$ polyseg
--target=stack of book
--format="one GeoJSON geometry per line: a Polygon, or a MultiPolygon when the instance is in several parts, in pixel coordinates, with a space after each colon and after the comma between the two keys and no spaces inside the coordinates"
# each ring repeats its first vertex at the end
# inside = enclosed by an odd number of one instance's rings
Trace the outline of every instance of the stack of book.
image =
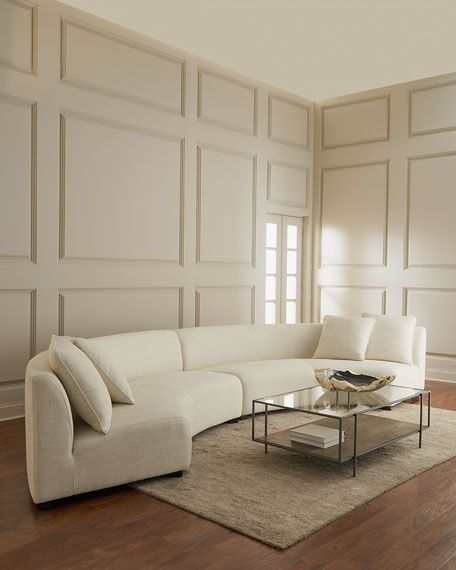
{"type": "MultiPolygon", "coordinates": [[[[335,428],[331,428],[315,424],[314,422],[309,424],[303,425],[292,429],[290,438],[292,442],[301,443],[321,448],[327,448],[339,444],[339,430],[335,428]]],[[[342,430],[342,443],[345,439],[345,432],[342,430]]]]}

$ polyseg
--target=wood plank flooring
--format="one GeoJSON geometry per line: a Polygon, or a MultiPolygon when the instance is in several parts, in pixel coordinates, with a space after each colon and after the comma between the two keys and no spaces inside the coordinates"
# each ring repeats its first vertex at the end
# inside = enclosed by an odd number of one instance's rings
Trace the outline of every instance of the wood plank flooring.
{"type": "MultiPolygon", "coordinates": [[[[400,570],[456,570],[456,458],[426,472],[364,505],[283,552],[275,549],[127,487],[120,487],[62,500],[48,510],[38,510],[30,500],[26,481],[24,424],[23,419],[0,423],[0,569],[70,569],[95,568],[115,570],[158,569],[253,570],[257,569],[400,570]]],[[[427,382],[432,392],[433,406],[456,410],[456,384],[427,382]]]]}

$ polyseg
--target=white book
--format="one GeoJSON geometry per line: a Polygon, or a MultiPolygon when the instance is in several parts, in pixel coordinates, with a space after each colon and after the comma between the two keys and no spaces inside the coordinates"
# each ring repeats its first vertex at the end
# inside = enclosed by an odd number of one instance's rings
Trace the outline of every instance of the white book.
{"type": "MultiPolygon", "coordinates": [[[[313,442],[317,444],[320,443],[338,443],[339,441],[339,435],[336,436],[338,437],[332,437],[323,441],[323,440],[316,439],[311,437],[307,437],[306,435],[296,434],[291,434],[290,439],[298,441],[300,440],[304,440],[309,442],[313,442]]],[[[343,443],[345,440],[345,434],[343,431],[341,439],[343,443]]]]}
{"type": "Polygon", "coordinates": [[[331,428],[319,425],[312,423],[292,428],[291,435],[304,436],[308,439],[319,442],[327,442],[335,439],[339,440],[339,430],[335,428],[331,428]]]}
{"type": "MultiPolygon", "coordinates": [[[[291,436],[291,441],[294,443],[299,443],[307,445],[325,449],[333,446],[338,445],[339,442],[337,438],[337,440],[333,440],[326,442],[318,442],[313,440],[309,440],[304,437],[291,436]]],[[[344,439],[342,439],[343,443],[344,439]]]]}
{"type": "MultiPolygon", "coordinates": [[[[308,437],[304,435],[292,434],[291,433],[290,438],[290,439],[298,441],[304,440],[307,442],[312,442],[317,444],[328,443],[338,443],[339,439],[339,436],[322,441],[317,439],[308,437]]],[[[343,443],[345,440],[345,434],[343,431],[341,439],[343,443]]]]}

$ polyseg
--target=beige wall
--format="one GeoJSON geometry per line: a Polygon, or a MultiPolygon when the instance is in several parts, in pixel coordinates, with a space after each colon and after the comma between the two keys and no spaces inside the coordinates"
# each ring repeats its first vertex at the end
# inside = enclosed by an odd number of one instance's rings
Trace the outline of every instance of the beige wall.
{"type": "Polygon", "coordinates": [[[315,269],[313,314],[316,320],[327,313],[358,315],[363,311],[415,315],[428,332],[427,378],[456,380],[456,73],[339,98],[320,104],[317,112],[315,146],[315,269]]]}
{"type": "MultiPolygon", "coordinates": [[[[264,310],[264,228],[266,211],[309,217],[312,201],[313,103],[245,78],[51,0],[30,3],[20,0],[0,0],[0,419],[23,414],[23,375],[28,358],[47,347],[51,333],[91,336],[121,331],[201,325],[262,322],[264,310]],[[298,187],[303,178],[308,187],[298,187]]],[[[303,318],[310,318],[310,302],[303,304],[303,318]]],[[[304,278],[309,288],[310,272],[304,278]]]]}

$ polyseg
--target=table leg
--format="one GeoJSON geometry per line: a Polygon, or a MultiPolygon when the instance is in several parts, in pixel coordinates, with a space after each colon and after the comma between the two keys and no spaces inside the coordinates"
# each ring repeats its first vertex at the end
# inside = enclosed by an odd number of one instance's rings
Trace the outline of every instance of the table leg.
{"type": "Polygon", "coordinates": [[[427,422],[429,428],[431,424],[431,392],[428,392],[428,420],[427,422]]]}
{"type": "Polygon", "coordinates": [[[256,439],[255,438],[255,403],[256,402],[252,401],[252,440],[256,439]]]}
{"type": "MultiPolygon", "coordinates": [[[[268,434],[268,404],[265,404],[265,424],[264,422],[265,430],[265,440],[268,434]]],[[[265,452],[267,455],[268,451],[268,446],[269,445],[265,444],[265,452]]]]}
{"type": "Polygon", "coordinates": [[[339,418],[339,442],[338,459],[339,463],[341,463],[342,455],[342,418],[339,418]]]}
{"type": "Polygon", "coordinates": [[[356,413],[354,416],[354,430],[353,451],[353,477],[356,477],[357,457],[357,434],[358,430],[357,421],[358,417],[356,413]]]}
{"type": "Polygon", "coordinates": [[[422,430],[423,410],[423,395],[421,392],[420,397],[420,420],[419,439],[419,448],[423,447],[422,446],[422,430]]]}

